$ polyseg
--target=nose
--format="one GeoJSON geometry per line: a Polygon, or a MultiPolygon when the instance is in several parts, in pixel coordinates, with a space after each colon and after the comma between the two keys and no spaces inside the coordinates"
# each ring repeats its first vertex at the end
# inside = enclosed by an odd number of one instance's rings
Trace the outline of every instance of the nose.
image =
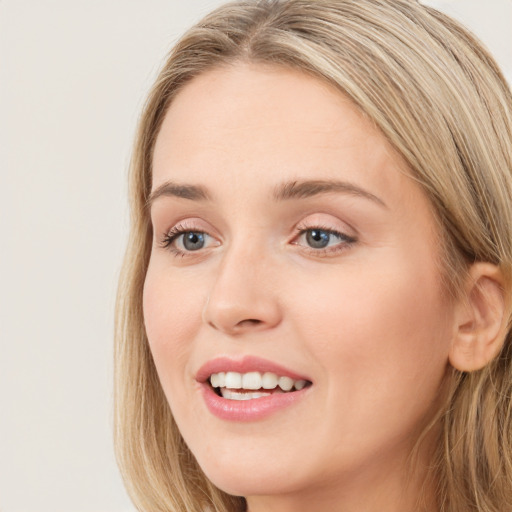
{"type": "Polygon", "coordinates": [[[231,335],[240,335],[244,333],[265,330],[277,326],[281,320],[281,309],[278,298],[278,288],[273,277],[273,269],[271,264],[259,254],[246,249],[238,250],[234,249],[224,257],[217,270],[218,271],[203,309],[203,322],[218,331],[231,335]]]}

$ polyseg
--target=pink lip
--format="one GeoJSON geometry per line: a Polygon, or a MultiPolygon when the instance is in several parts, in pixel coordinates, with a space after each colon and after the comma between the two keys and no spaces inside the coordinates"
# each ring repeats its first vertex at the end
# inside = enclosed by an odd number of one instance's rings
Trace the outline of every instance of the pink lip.
{"type": "Polygon", "coordinates": [[[267,372],[272,372],[279,376],[287,376],[295,380],[311,380],[306,376],[300,375],[278,364],[268,360],[253,356],[246,356],[241,359],[233,359],[226,357],[217,358],[209,361],[200,368],[196,376],[196,380],[201,383],[206,382],[211,375],[215,373],[226,372],[231,371],[241,373],[247,373],[253,371],[258,371],[262,373],[267,372]]]}
{"type": "Polygon", "coordinates": [[[296,403],[308,394],[311,386],[307,386],[301,390],[285,393],[274,393],[268,396],[245,401],[229,400],[217,395],[208,382],[210,374],[231,371],[241,373],[246,373],[252,371],[271,372],[281,376],[287,376],[295,380],[311,380],[306,377],[298,374],[270,361],[256,357],[247,356],[237,361],[229,358],[218,358],[210,361],[201,367],[196,376],[196,380],[200,383],[202,392],[207,408],[212,414],[223,420],[246,422],[260,420],[296,403]]]}
{"type": "Polygon", "coordinates": [[[250,400],[240,401],[226,399],[217,395],[208,383],[203,383],[201,386],[204,399],[208,409],[211,413],[221,419],[230,421],[249,422],[263,419],[279,411],[296,403],[306,396],[310,390],[310,386],[306,387],[299,391],[284,393],[275,393],[268,396],[250,400]]]}

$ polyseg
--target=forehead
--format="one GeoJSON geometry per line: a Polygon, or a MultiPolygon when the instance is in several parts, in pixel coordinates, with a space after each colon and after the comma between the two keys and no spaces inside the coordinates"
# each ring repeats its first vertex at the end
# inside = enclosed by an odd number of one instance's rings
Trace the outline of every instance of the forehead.
{"type": "Polygon", "coordinates": [[[169,108],[156,141],[153,163],[153,190],[168,180],[200,183],[217,187],[221,184],[230,186],[245,180],[252,180],[254,190],[271,182],[295,179],[346,179],[357,183],[372,178],[375,189],[396,187],[408,171],[406,164],[371,121],[365,117],[349,99],[332,86],[300,71],[253,64],[239,64],[235,66],[216,68],[196,77],[179,92],[169,108]]]}

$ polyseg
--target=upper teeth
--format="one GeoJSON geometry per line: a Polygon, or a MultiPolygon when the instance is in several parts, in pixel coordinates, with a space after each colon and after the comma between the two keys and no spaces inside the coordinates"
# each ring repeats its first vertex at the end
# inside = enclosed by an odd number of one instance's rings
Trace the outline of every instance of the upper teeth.
{"type": "Polygon", "coordinates": [[[210,382],[213,388],[244,389],[250,390],[265,389],[273,389],[278,386],[284,391],[290,391],[294,386],[296,390],[301,390],[306,384],[307,380],[295,380],[286,376],[279,376],[270,372],[263,373],[257,372],[250,372],[242,374],[235,372],[222,372],[210,375],[210,382]]]}

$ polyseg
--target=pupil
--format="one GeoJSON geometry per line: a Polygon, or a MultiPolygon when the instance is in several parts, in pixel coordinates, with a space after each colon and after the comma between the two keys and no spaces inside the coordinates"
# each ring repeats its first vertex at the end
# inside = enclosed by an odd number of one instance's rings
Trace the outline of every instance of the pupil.
{"type": "Polygon", "coordinates": [[[313,229],[308,232],[306,236],[307,243],[313,248],[323,248],[327,246],[330,238],[330,234],[325,231],[321,230],[313,229]]]}
{"type": "Polygon", "coordinates": [[[200,249],[204,246],[204,236],[202,233],[194,232],[189,232],[184,235],[183,246],[184,244],[185,249],[192,251],[200,249]]]}

